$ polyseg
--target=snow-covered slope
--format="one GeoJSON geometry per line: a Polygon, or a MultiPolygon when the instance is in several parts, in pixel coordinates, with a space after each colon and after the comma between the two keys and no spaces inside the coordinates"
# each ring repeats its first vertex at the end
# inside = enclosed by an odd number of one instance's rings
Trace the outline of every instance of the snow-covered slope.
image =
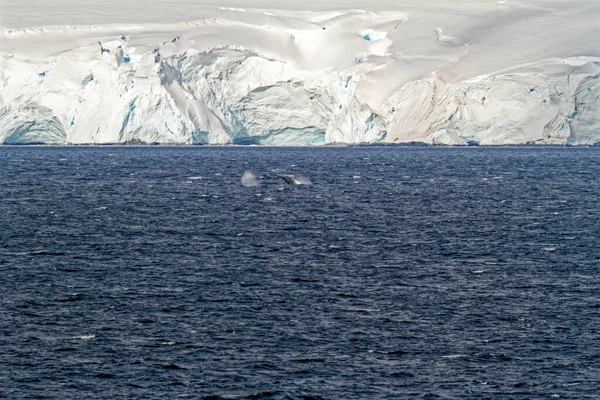
{"type": "MultiPolygon", "coordinates": [[[[89,15],[72,11],[61,19],[70,25],[58,25],[61,16],[49,13],[44,21],[36,12],[35,0],[28,0],[32,13],[28,18],[20,8],[3,13],[0,32],[0,143],[153,143],[312,145],[331,143],[420,142],[443,144],[519,144],[523,143],[588,144],[600,142],[600,2],[584,0],[460,1],[431,0],[390,4],[386,11],[384,2],[367,10],[336,11],[316,4],[312,12],[256,10],[183,5],[170,12],[144,12],[138,3],[141,17],[129,12],[126,17],[107,6],[107,12],[97,18],[103,25],[84,25],[76,21],[79,14],[87,24],[89,15]],[[29,24],[55,23],[38,28],[18,28],[17,21],[29,24]],[[120,22],[106,25],[106,17],[120,22]],[[183,19],[200,18],[189,22],[175,22],[183,19]]],[[[265,0],[256,6],[271,5],[265,0]]]]}

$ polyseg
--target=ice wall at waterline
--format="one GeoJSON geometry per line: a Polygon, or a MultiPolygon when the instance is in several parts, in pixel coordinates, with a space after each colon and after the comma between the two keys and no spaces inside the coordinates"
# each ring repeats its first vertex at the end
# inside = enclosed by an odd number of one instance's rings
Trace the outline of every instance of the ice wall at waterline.
{"type": "Polygon", "coordinates": [[[439,144],[591,144],[600,142],[600,21],[600,6],[590,2],[563,2],[556,0],[543,9],[538,3],[494,3],[453,14],[434,1],[424,2],[428,7],[389,12],[342,11],[324,13],[223,9],[216,11],[214,17],[186,23],[85,26],[52,26],[28,29],[1,29],[0,34],[0,142],[7,144],[36,143],[58,144],[147,143],[309,145],[333,143],[392,143],[421,142],[439,144]]]}

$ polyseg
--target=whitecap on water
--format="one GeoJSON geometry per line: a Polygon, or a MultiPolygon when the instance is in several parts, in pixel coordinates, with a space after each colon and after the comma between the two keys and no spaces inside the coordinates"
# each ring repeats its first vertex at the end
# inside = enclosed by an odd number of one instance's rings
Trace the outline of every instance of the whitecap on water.
{"type": "Polygon", "coordinates": [[[97,336],[93,335],[84,335],[80,336],[74,337],[74,339],[86,340],[90,340],[95,338],[97,336]]]}

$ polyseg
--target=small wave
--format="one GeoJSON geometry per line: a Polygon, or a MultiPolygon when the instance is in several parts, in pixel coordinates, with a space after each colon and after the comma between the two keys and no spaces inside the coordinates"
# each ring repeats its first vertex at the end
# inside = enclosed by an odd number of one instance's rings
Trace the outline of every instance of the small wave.
{"type": "Polygon", "coordinates": [[[317,280],[316,280],[301,278],[297,277],[293,279],[292,280],[292,281],[297,282],[313,283],[317,283],[321,281],[317,280]]]}
{"type": "Polygon", "coordinates": [[[393,351],[389,351],[385,354],[394,355],[401,355],[410,354],[406,351],[400,350],[397,350],[393,351]]]}
{"type": "Polygon", "coordinates": [[[81,335],[83,336],[79,336],[72,338],[74,339],[78,339],[86,341],[89,340],[93,339],[97,336],[93,335],[81,335]]]}
{"type": "Polygon", "coordinates": [[[44,250],[36,250],[28,253],[28,255],[37,256],[62,256],[66,254],[63,252],[56,252],[44,250]]]}
{"type": "Polygon", "coordinates": [[[300,363],[325,363],[326,361],[325,359],[321,358],[304,358],[302,359],[298,359],[293,361],[300,363]]]}
{"type": "Polygon", "coordinates": [[[281,392],[275,391],[264,391],[266,392],[262,392],[249,395],[245,398],[250,399],[262,399],[271,398],[274,396],[275,396],[281,392]]]}
{"type": "Polygon", "coordinates": [[[171,363],[164,365],[165,370],[166,369],[173,370],[183,370],[187,369],[187,368],[171,363]]]}
{"type": "Polygon", "coordinates": [[[68,295],[65,297],[59,298],[54,301],[59,302],[63,302],[61,303],[72,302],[81,301],[85,296],[84,294],[78,293],[74,293],[70,295],[68,295]]]}
{"type": "Polygon", "coordinates": [[[95,377],[100,378],[106,379],[110,379],[114,378],[114,376],[113,374],[105,373],[99,373],[95,375],[95,377]]]}
{"type": "Polygon", "coordinates": [[[394,377],[407,378],[413,378],[414,376],[414,375],[408,372],[398,371],[400,372],[395,372],[390,375],[394,377]]]}
{"type": "Polygon", "coordinates": [[[409,354],[407,351],[399,350],[383,351],[385,350],[368,350],[369,353],[381,354],[390,355],[404,355],[409,354]]]}

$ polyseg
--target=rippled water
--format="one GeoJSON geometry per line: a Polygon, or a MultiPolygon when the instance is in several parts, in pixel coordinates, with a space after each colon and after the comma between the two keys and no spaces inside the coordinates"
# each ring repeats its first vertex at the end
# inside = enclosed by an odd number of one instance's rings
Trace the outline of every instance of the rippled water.
{"type": "Polygon", "coordinates": [[[277,149],[273,148],[5,148],[0,150],[0,398],[65,398],[360,399],[447,398],[600,398],[600,149],[362,148],[277,149]],[[285,186],[279,174],[297,174],[311,180],[312,186],[285,186]],[[256,174],[260,187],[243,187],[239,180],[248,169],[256,174]]]}

